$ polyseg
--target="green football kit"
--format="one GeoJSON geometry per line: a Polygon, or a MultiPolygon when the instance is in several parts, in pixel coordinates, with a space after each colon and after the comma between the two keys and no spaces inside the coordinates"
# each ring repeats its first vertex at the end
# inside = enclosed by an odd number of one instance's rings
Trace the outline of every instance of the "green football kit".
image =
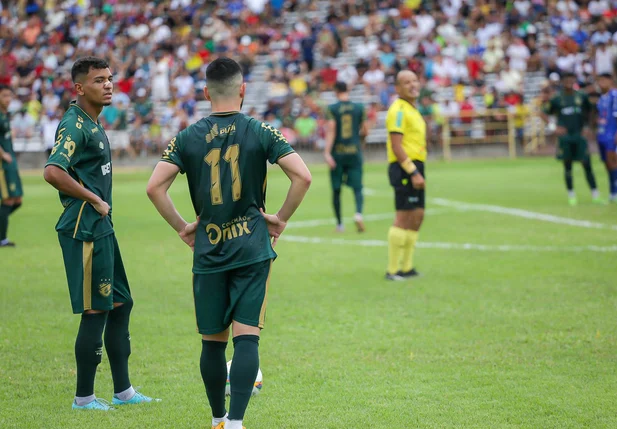
{"type": "Polygon", "coordinates": [[[222,332],[234,321],[262,328],[264,324],[268,281],[271,262],[277,257],[272,247],[266,222],[260,212],[265,206],[268,161],[273,164],[294,151],[280,132],[271,126],[237,112],[213,113],[185,129],[172,139],[160,160],[176,165],[187,178],[190,195],[195,212],[200,219],[195,239],[193,269],[193,284],[198,331],[205,335],[222,332]]]}

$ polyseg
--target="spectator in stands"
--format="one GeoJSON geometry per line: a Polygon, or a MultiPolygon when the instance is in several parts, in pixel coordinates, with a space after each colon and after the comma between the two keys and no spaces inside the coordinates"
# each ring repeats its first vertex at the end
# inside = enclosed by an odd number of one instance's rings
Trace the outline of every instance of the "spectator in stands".
{"type": "Polygon", "coordinates": [[[615,58],[613,49],[609,49],[608,45],[602,41],[599,41],[595,49],[595,74],[598,76],[604,74],[612,74],[614,70],[614,64],[615,58]]]}
{"type": "Polygon", "coordinates": [[[51,87],[46,87],[43,91],[44,94],[42,98],[42,106],[43,112],[47,115],[53,115],[57,110],[60,105],[61,98],[55,93],[53,91],[51,87]]]}
{"type": "Polygon", "coordinates": [[[56,109],[55,111],[47,112],[42,115],[41,124],[41,136],[48,158],[51,154],[51,152],[56,142],[55,135],[59,124],[64,112],[60,109],[56,109]]]}
{"type": "Polygon", "coordinates": [[[285,119],[287,120],[284,120],[280,129],[281,132],[291,146],[295,146],[297,139],[296,131],[293,128],[293,122],[289,119],[285,119]]]}
{"type": "Polygon", "coordinates": [[[147,92],[145,88],[141,88],[136,91],[137,98],[134,103],[134,108],[135,118],[139,120],[139,124],[147,125],[153,122],[154,116],[153,104],[151,100],[147,97],[147,92]]]}
{"type": "Polygon", "coordinates": [[[337,70],[329,60],[322,69],[319,74],[321,82],[320,87],[320,91],[328,91],[333,89],[333,87],[337,80],[337,76],[338,72],[337,70]]]}
{"type": "Polygon", "coordinates": [[[315,146],[317,135],[317,129],[318,125],[316,119],[311,116],[311,110],[306,108],[301,111],[301,116],[297,118],[294,124],[294,129],[297,135],[297,141],[299,145],[309,148],[316,148],[315,146]]]}
{"type": "Polygon", "coordinates": [[[194,86],[195,82],[189,71],[185,68],[183,68],[180,73],[180,75],[175,78],[173,82],[173,86],[175,90],[175,98],[183,98],[187,96],[187,95],[194,96],[194,86]]]}
{"type": "Polygon", "coordinates": [[[340,68],[337,74],[337,81],[341,81],[346,83],[349,90],[351,90],[356,83],[359,77],[358,72],[356,68],[353,64],[347,63],[342,67],[340,68]]]}
{"type": "Polygon", "coordinates": [[[11,119],[11,129],[14,134],[15,138],[24,138],[28,139],[32,138],[35,134],[35,127],[37,123],[31,115],[30,115],[26,106],[23,106],[19,112],[14,115],[11,119]]]}
{"type": "Polygon", "coordinates": [[[505,55],[501,47],[501,42],[495,39],[491,39],[486,46],[487,47],[482,57],[484,65],[484,71],[487,73],[498,72],[505,55]]]}
{"type": "Polygon", "coordinates": [[[369,64],[369,68],[364,74],[362,78],[364,84],[369,94],[373,95],[377,95],[382,90],[385,80],[385,75],[380,63],[377,58],[373,58],[369,64]]]}
{"type": "Polygon", "coordinates": [[[506,53],[509,59],[509,63],[510,69],[519,71],[524,73],[527,69],[527,62],[530,57],[530,53],[529,49],[522,38],[518,37],[515,37],[513,43],[507,48],[506,53]]]}

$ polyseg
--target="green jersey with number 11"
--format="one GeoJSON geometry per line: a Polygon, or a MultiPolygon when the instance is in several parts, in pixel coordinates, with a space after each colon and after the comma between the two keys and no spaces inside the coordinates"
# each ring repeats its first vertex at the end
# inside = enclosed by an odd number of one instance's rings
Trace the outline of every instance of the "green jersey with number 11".
{"type": "Polygon", "coordinates": [[[174,164],[187,176],[190,195],[195,212],[200,218],[195,240],[193,272],[199,274],[210,273],[228,270],[275,258],[276,254],[272,248],[266,223],[260,212],[260,208],[265,208],[267,161],[273,164],[281,158],[294,152],[282,134],[273,127],[237,112],[216,113],[200,120],[179,133],[169,144],[162,157],[162,161],[174,164]]]}

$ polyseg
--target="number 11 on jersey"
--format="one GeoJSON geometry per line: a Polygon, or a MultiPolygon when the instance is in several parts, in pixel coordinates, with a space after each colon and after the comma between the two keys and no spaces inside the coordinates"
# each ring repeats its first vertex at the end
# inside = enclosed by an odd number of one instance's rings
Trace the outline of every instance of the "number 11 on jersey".
{"type": "MultiPolygon", "coordinates": [[[[218,205],[223,204],[223,200],[220,181],[220,172],[221,148],[214,148],[209,151],[204,160],[211,168],[211,201],[213,205],[218,205]]],[[[222,160],[227,162],[231,165],[232,185],[232,195],[233,201],[238,201],[241,197],[241,190],[242,186],[241,181],[239,165],[239,154],[240,150],[239,145],[235,144],[228,147],[222,160]]]]}

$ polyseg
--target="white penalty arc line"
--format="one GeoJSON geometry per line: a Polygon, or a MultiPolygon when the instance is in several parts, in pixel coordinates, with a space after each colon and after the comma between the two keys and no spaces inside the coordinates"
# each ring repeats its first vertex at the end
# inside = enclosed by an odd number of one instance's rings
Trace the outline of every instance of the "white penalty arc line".
{"type": "Polygon", "coordinates": [[[585,220],[569,218],[519,209],[493,205],[459,202],[447,199],[439,198],[432,198],[431,202],[437,205],[462,210],[472,210],[509,215],[534,220],[538,220],[553,223],[592,229],[609,229],[617,232],[617,225],[607,224],[585,220]]]}
{"type": "MultiPolygon", "coordinates": [[[[597,246],[593,245],[581,246],[543,246],[521,245],[488,245],[468,243],[426,242],[418,242],[416,247],[424,249],[459,250],[471,250],[487,252],[522,252],[526,251],[545,252],[595,252],[602,253],[617,252],[617,245],[611,246],[597,246]]],[[[317,237],[312,237],[288,235],[283,234],[280,238],[284,241],[309,244],[318,244],[341,245],[367,247],[387,247],[389,242],[382,240],[365,240],[333,239],[317,237]]]]}

